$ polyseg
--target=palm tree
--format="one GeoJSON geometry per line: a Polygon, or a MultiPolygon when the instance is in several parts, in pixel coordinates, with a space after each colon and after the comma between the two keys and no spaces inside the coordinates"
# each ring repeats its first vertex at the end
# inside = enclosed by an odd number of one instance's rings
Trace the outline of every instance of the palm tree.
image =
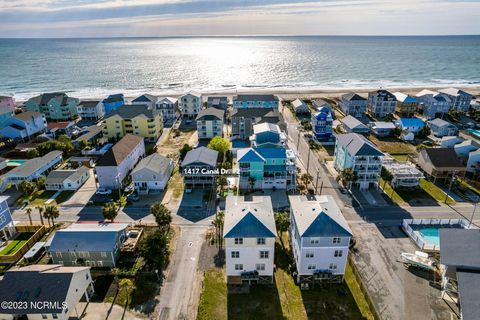
{"type": "Polygon", "coordinates": [[[29,219],[30,225],[33,225],[31,214],[32,214],[32,208],[29,207],[27,208],[25,213],[27,214],[29,219]]]}
{"type": "Polygon", "coordinates": [[[43,214],[42,216],[44,209],[42,206],[37,206],[36,209],[38,210],[42,226],[44,225],[43,214]]]}
{"type": "Polygon", "coordinates": [[[307,190],[309,185],[313,180],[313,177],[309,174],[307,173],[305,173],[301,175],[300,179],[304,184],[306,188],[307,190]]]}
{"type": "Polygon", "coordinates": [[[160,202],[156,202],[151,206],[150,211],[155,218],[155,220],[160,229],[164,229],[168,232],[170,229],[170,224],[172,221],[172,216],[170,210],[169,210],[161,203],[160,202]]]}
{"type": "Polygon", "coordinates": [[[221,211],[216,215],[216,217],[213,222],[214,225],[216,229],[216,235],[219,246],[220,248],[222,245],[223,235],[224,217],[224,213],[225,212],[221,211]]]}
{"type": "Polygon", "coordinates": [[[60,213],[58,209],[55,205],[48,205],[45,208],[45,210],[44,214],[46,217],[47,218],[51,220],[53,227],[55,224],[55,219],[59,217],[60,213]]]}
{"type": "Polygon", "coordinates": [[[252,193],[256,182],[256,178],[252,176],[249,176],[248,179],[249,184],[250,184],[251,191],[252,193]]]}
{"type": "Polygon", "coordinates": [[[275,222],[277,230],[280,234],[279,236],[283,248],[285,248],[283,240],[283,233],[287,231],[290,225],[289,213],[287,212],[282,212],[275,215],[275,222]]]}
{"type": "Polygon", "coordinates": [[[131,280],[127,278],[124,278],[119,281],[118,285],[120,289],[121,290],[125,290],[127,294],[126,297],[125,309],[126,308],[127,308],[129,301],[129,297],[131,293],[134,288],[134,284],[133,284],[132,280],[131,280]]]}
{"type": "Polygon", "coordinates": [[[381,177],[384,181],[383,189],[385,189],[386,184],[387,182],[389,183],[393,180],[394,176],[392,175],[390,171],[386,170],[385,167],[382,167],[381,172],[381,177]]]}
{"type": "Polygon", "coordinates": [[[105,219],[111,220],[112,223],[118,214],[118,211],[117,206],[114,202],[110,202],[103,205],[102,209],[102,213],[105,219]]]}
{"type": "Polygon", "coordinates": [[[336,180],[340,182],[349,189],[351,188],[351,184],[356,182],[358,180],[358,176],[357,173],[350,168],[347,168],[340,172],[336,179],[336,180]]]}
{"type": "Polygon", "coordinates": [[[228,185],[228,182],[226,177],[222,175],[218,177],[217,182],[218,187],[219,185],[220,191],[220,195],[223,196],[223,191],[224,187],[228,185]]]}

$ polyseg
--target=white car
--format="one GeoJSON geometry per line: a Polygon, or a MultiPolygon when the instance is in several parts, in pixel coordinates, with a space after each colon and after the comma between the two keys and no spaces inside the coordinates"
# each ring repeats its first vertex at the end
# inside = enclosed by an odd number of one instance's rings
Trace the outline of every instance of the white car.
{"type": "Polygon", "coordinates": [[[96,192],[97,195],[108,195],[112,194],[112,190],[110,189],[102,188],[98,188],[96,192]]]}

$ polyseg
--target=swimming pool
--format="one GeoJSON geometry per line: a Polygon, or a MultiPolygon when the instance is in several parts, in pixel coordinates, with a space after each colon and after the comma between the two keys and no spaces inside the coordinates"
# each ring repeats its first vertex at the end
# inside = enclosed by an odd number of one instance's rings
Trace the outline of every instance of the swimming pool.
{"type": "Polygon", "coordinates": [[[26,162],[26,160],[15,159],[11,159],[6,161],[7,166],[19,166],[26,162]]]}
{"type": "MultiPolygon", "coordinates": [[[[429,227],[427,228],[423,228],[418,230],[424,240],[428,243],[438,246],[440,245],[440,238],[439,234],[440,234],[439,230],[441,229],[437,228],[433,228],[429,227]]],[[[460,226],[457,227],[461,228],[460,226]]]]}
{"type": "Polygon", "coordinates": [[[480,138],[480,130],[471,129],[467,129],[467,133],[468,132],[473,136],[477,138],[480,138]]]}

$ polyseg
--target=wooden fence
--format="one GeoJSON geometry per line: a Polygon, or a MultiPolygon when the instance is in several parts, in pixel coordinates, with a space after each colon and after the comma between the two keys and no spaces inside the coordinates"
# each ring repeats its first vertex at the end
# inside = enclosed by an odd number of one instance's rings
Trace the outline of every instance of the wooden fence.
{"type": "Polygon", "coordinates": [[[22,258],[25,253],[39,240],[41,239],[46,232],[45,226],[17,226],[16,229],[17,232],[34,232],[34,234],[24,243],[22,247],[13,254],[9,255],[0,255],[0,264],[11,264],[15,263],[22,258]]]}

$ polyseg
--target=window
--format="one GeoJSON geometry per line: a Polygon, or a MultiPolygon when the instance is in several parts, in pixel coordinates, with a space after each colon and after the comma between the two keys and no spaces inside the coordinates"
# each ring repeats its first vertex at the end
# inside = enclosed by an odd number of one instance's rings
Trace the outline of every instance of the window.
{"type": "Polygon", "coordinates": [[[319,244],[319,239],[317,238],[311,238],[310,240],[310,244],[319,244]]]}
{"type": "Polygon", "coordinates": [[[265,269],[265,264],[256,264],[256,270],[259,271],[264,271],[265,269]]]}
{"type": "Polygon", "coordinates": [[[330,263],[329,268],[329,269],[334,270],[338,269],[337,268],[337,264],[333,263],[330,263]]]}
{"type": "Polygon", "coordinates": [[[234,258],[239,258],[240,256],[239,251],[232,251],[231,253],[231,257],[234,258]]]}
{"type": "Polygon", "coordinates": [[[243,270],[243,264],[235,264],[235,270],[243,270]]]}
{"type": "Polygon", "coordinates": [[[266,241],[265,238],[257,238],[257,245],[265,245],[266,241]]]}
{"type": "Polygon", "coordinates": [[[260,251],[260,259],[268,259],[269,257],[269,251],[260,251]]]}
{"type": "Polygon", "coordinates": [[[316,265],[314,264],[309,264],[307,268],[309,269],[307,270],[316,270],[316,265]]]}
{"type": "Polygon", "coordinates": [[[306,251],[306,258],[314,258],[314,252],[312,251],[306,251]]]}
{"type": "Polygon", "coordinates": [[[241,244],[239,245],[243,244],[243,238],[235,238],[234,243],[237,244],[241,244]]]}
{"type": "Polygon", "coordinates": [[[339,237],[335,237],[334,236],[333,241],[334,244],[339,243],[341,242],[341,238],[339,237]]]}
{"type": "Polygon", "coordinates": [[[342,257],[343,255],[343,251],[341,250],[335,250],[334,256],[337,257],[342,257]]]}

